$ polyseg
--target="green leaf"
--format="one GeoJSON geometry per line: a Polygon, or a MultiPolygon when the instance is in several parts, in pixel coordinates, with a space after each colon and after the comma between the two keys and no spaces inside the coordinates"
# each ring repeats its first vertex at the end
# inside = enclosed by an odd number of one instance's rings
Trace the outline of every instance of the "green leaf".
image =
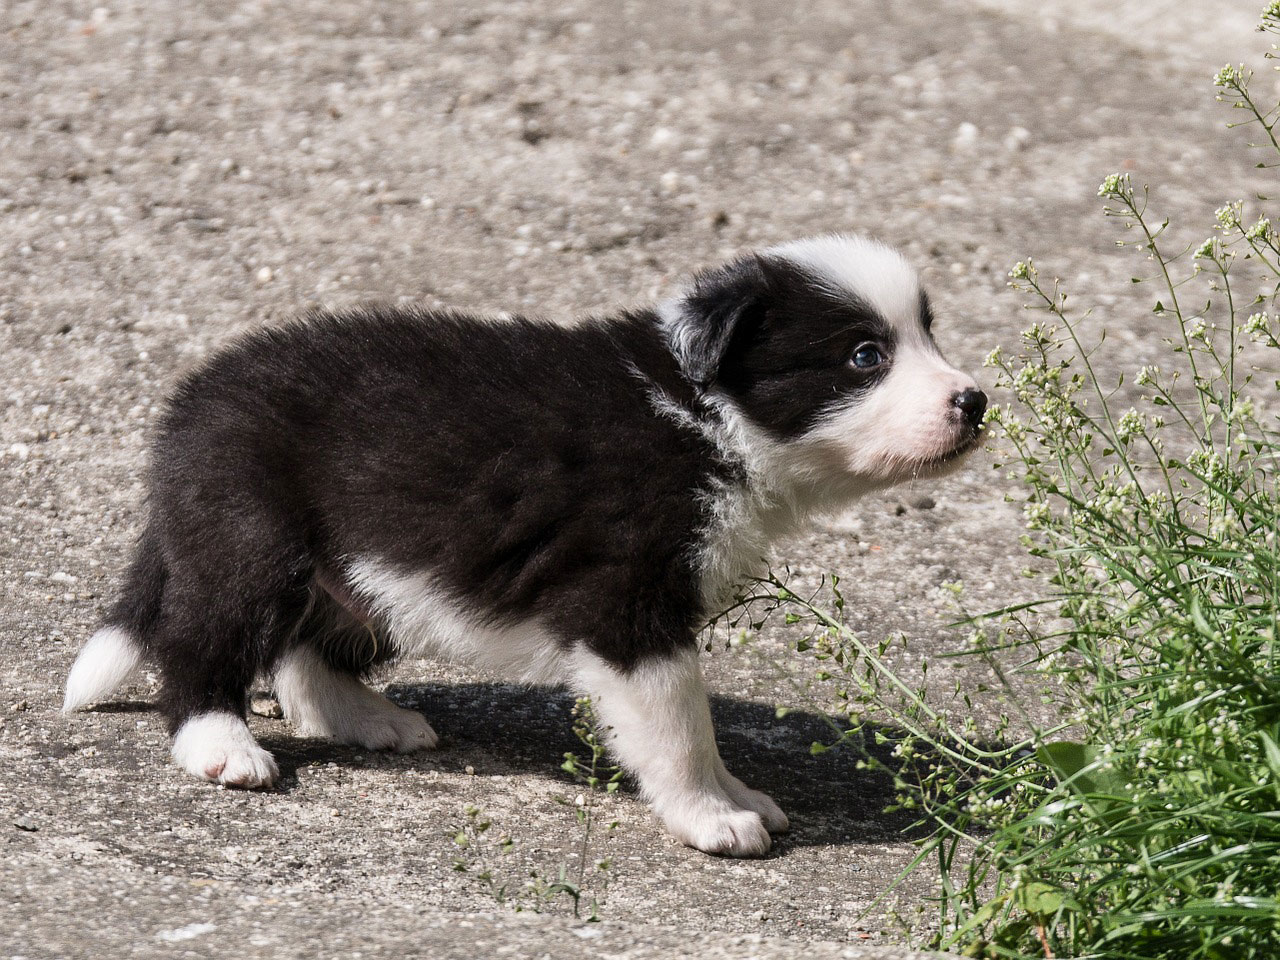
{"type": "Polygon", "coordinates": [[[989,901],[968,917],[966,921],[948,938],[942,942],[942,947],[950,947],[962,941],[967,934],[985,928],[996,916],[999,911],[1005,907],[1008,897],[1007,892],[989,901]]]}
{"type": "Polygon", "coordinates": [[[1124,783],[1122,778],[1113,773],[1096,769],[1103,756],[1099,747],[1069,741],[1059,741],[1044,745],[1036,751],[1037,758],[1054,772],[1058,779],[1082,794],[1114,794],[1120,792],[1124,783]]]}
{"type": "Polygon", "coordinates": [[[1214,631],[1205,617],[1198,596],[1192,595],[1190,605],[1190,613],[1192,621],[1197,631],[1203,636],[1210,639],[1214,639],[1214,631]]]}
{"type": "Polygon", "coordinates": [[[1004,956],[1009,955],[999,952],[999,948],[1012,951],[1017,951],[1021,954],[1020,948],[1026,945],[1024,941],[1031,933],[1033,925],[1030,921],[1024,919],[1006,923],[997,928],[993,936],[993,944],[998,949],[987,956],[1004,956]]]}
{"type": "Polygon", "coordinates": [[[1065,895],[1060,889],[1040,881],[1032,881],[1018,887],[1015,896],[1016,901],[1021,908],[1029,914],[1040,919],[1051,917],[1064,905],[1065,895]]]}
{"type": "Polygon", "coordinates": [[[1280,778],[1280,747],[1273,738],[1264,731],[1260,731],[1259,736],[1263,744],[1267,765],[1275,777],[1280,778]]]}

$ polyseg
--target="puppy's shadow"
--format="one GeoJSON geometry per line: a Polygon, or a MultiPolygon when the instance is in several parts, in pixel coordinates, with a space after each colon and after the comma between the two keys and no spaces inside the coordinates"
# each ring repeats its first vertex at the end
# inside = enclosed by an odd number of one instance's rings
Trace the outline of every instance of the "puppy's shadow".
{"type": "Polygon", "coordinates": [[[144,700],[121,700],[119,701],[100,703],[93,706],[93,713],[114,714],[150,713],[155,711],[156,707],[152,702],[144,700]]]}
{"type": "MultiPolygon", "coordinates": [[[[888,773],[857,769],[853,750],[834,750],[813,756],[809,748],[814,741],[830,742],[834,737],[830,722],[819,714],[795,710],[778,719],[774,707],[728,697],[712,697],[712,707],[725,766],[748,785],[770,794],[789,815],[793,829],[774,846],[780,852],[798,846],[879,842],[901,838],[914,817],[883,812],[893,800],[892,781],[888,773]]],[[[269,744],[289,781],[297,767],[312,762],[352,763],[357,755],[361,765],[413,765],[460,772],[469,766],[481,775],[539,775],[570,780],[560,769],[565,752],[586,753],[584,745],[573,735],[570,713],[574,698],[563,691],[495,683],[390,685],[386,693],[400,705],[421,710],[441,736],[439,750],[404,757],[378,756],[325,742],[285,738],[269,744]]],[[[877,757],[886,764],[893,762],[887,753],[877,757]]]]}

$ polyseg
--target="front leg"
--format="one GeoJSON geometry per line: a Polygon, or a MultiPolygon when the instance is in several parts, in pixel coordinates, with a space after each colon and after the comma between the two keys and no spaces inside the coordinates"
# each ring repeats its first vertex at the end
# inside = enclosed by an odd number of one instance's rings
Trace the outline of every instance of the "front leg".
{"type": "Polygon", "coordinates": [[[670,833],[684,843],[705,852],[738,856],[761,856],[771,848],[770,830],[781,831],[787,828],[786,817],[767,795],[749,789],[725,770],[717,749],[709,706],[695,648],[648,658],[626,671],[583,649],[575,657],[577,683],[590,697],[612,752],[624,768],[637,778],[642,792],[670,833]]]}

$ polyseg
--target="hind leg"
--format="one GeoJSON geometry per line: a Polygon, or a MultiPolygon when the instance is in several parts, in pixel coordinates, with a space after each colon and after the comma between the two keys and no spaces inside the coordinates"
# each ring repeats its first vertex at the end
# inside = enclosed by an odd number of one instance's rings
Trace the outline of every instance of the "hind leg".
{"type": "Polygon", "coordinates": [[[166,589],[164,608],[151,650],[162,676],[161,706],[173,735],[172,756],[176,763],[195,777],[232,787],[247,788],[270,787],[279,777],[278,769],[271,755],[257,743],[245,722],[247,690],[260,666],[269,660],[299,614],[306,594],[278,583],[273,591],[269,579],[245,576],[241,583],[174,575],[166,589]],[[208,587],[216,582],[219,588],[215,596],[208,587]]]}
{"type": "Polygon", "coordinates": [[[421,713],[400,707],[364,684],[355,673],[336,668],[311,644],[301,644],[287,651],[279,660],[274,673],[274,688],[284,713],[302,735],[326,737],[342,743],[378,750],[391,750],[402,753],[434,748],[439,739],[421,713]]]}

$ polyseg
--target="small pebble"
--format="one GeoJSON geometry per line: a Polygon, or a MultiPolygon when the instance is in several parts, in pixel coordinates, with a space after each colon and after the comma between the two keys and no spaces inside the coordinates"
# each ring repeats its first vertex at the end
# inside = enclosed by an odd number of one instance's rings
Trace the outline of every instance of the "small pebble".
{"type": "Polygon", "coordinates": [[[676,133],[669,128],[661,127],[657,127],[653,132],[650,138],[650,145],[656,147],[664,147],[673,144],[677,137],[676,133]]]}
{"type": "Polygon", "coordinates": [[[275,698],[264,694],[253,694],[250,703],[250,708],[253,713],[262,717],[274,719],[281,719],[283,715],[281,704],[275,698]]]}
{"type": "Polygon", "coordinates": [[[958,126],[952,141],[953,150],[967,151],[973,149],[978,139],[979,131],[977,126],[969,122],[963,122],[958,126]]]}
{"type": "Polygon", "coordinates": [[[1011,128],[1002,141],[1003,146],[1007,151],[1014,152],[1022,149],[1027,145],[1031,135],[1027,129],[1019,126],[1016,126],[1011,128]]]}
{"type": "Polygon", "coordinates": [[[39,827],[32,817],[27,815],[23,815],[18,817],[13,821],[13,825],[20,830],[28,832],[37,832],[39,827]]]}
{"type": "Polygon", "coordinates": [[[911,506],[918,510],[929,510],[935,508],[937,504],[934,498],[926,495],[915,499],[911,502],[911,506]]]}
{"type": "Polygon", "coordinates": [[[267,266],[263,266],[257,273],[257,279],[259,283],[268,283],[274,278],[273,270],[267,266]]]}

